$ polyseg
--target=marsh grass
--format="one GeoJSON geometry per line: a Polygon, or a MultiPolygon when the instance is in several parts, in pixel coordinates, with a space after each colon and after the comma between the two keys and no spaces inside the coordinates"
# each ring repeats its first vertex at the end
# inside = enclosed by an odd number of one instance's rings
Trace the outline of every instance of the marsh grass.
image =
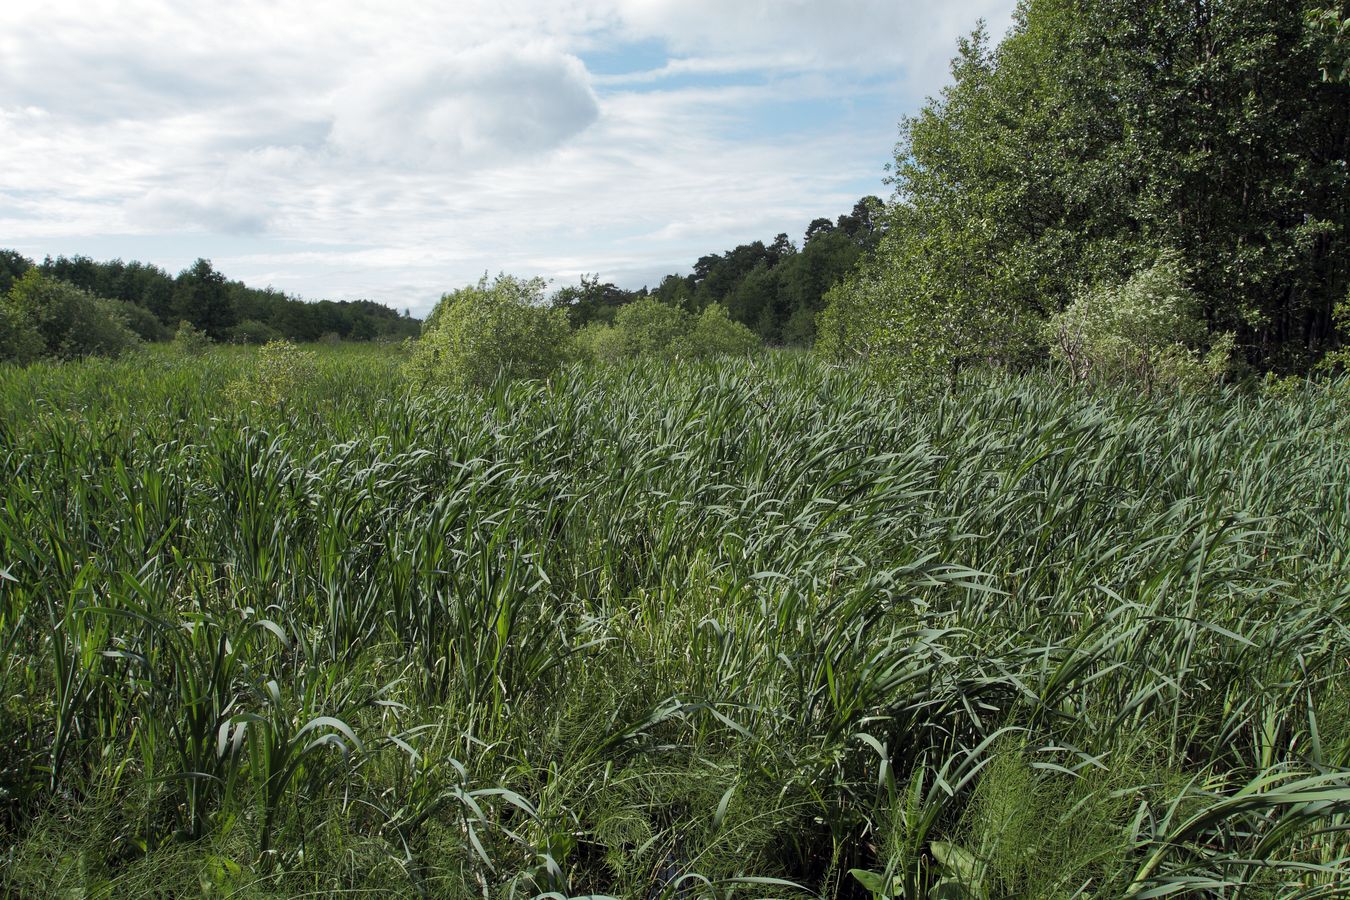
{"type": "Polygon", "coordinates": [[[502,383],[475,393],[410,393],[400,379],[401,353],[387,348],[319,347],[306,360],[303,387],[240,403],[239,385],[259,384],[259,351],[244,347],[0,370],[0,881],[13,894],[270,896],[362,892],[454,897],[867,896],[855,868],[897,897],[1340,896],[1350,879],[1349,713],[1350,386],[1342,379],[1267,396],[1154,397],[1072,391],[1048,377],[973,379],[941,398],[912,399],[794,353],[741,361],[567,368],[545,382],[502,383]]]}

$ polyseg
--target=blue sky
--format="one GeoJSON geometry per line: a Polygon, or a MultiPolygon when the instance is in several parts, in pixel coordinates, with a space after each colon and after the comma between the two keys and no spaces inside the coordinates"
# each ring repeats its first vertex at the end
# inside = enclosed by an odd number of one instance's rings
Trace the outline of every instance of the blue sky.
{"type": "Polygon", "coordinates": [[[1009,25],[1013,0],[774,0],[461,0],[451,3],[237,0],[227,5],[139,0],[55,2],[0,7],[0,244],[34,257],[74,253],[154,262],[174,273],[204,255],[229,276],[313,299],[368,297],[423,313],[442,292],[498,270],[568,282],[587,272],[632,288],[688,267],[698,256],[787,231],[797,241],[810,219],[844,213],[863,194],[885,195],[883,167],[891,155],[898,120],[943,86],[957,37],[985,18],[996,36],[1009,25]]]}

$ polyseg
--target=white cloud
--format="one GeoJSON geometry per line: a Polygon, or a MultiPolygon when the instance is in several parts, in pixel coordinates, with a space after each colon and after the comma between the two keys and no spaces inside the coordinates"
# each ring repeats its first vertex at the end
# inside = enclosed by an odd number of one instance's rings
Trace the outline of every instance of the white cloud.
{"type": "Polygon", "coordinates": [[[376,297],[424,311],[441,291],[498,269],[567,277],[586,270],[635,284],[692,262],[698,255],[785,230],[796,236],[812,218],[844,212],[863,190],[879,193],[897,117],[941,85],[956,37],[987,16],[996,35],[1006,25],[1014,0],[962,0],[940,5],[912,0],[464,0],[443,4],[393,0],[334,0],[321,11],[297,0],[237,0],[227,5],[161,0],[57,0],[0,6],[0,242],[33,254],[94,252],[102,238],[136,241],[134,256],[177,270],[199,255],[210,256],[227,274],[311,296],[376,297]],[[617,75],[594,75],[582,61],[629,48],[644,41],[617,75]]]}
{"type": "Polygon", "coordinates": [[[582,60],[539,43],[518,47],[500,43],[449,55],[446,59],[418,60],[392,71],[375,69],[361,71],[338,91],[332,137],[338,147],[375,161],[412,163],[432,166],[527,156],[547,151],[593,124],[600,111],[582,60]]]}
{"type": "Polygon", "coordinates": [[[676,53],[690,58],[676,62],[672,69],[729,67],[734,69],[771,66],[784,69],[833,68],[874,71],[904,68],[924,93],[932,90],[943,77],[957,35],[969,32],[979,19],[986,19],[998,34],[1009,24],[1012,4],[1004,0],[967,0],[934,4],[925,0],[737,0],[622,0],[619,5],[625,26],[638,35],[664,38],[676,53]]]}
{"type": "Polygon", "coordinates": [[[188,229],[211,233],[236,234],[258,234],[266,229],[269,217],[266,211],[253,205],[247,195],[212,192],[153,189],[147,195],[129,201],[126,208],[131,218],[153,228],[169,231],[188,229]]]}

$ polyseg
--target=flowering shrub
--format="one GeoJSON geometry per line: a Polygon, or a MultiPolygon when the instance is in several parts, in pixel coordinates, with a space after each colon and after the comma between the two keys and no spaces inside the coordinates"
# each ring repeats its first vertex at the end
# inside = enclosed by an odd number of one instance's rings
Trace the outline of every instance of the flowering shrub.
{"type": "Polygon", "coordinates": [[[289,398],[302,395],[311,389],[317,374],[317,357],[313,352],[304,350],[285,340],[276,340],[268,343],[259,350],[255,367],[251,372],[231,384],[228,390],[234,401],[245,404],[254,403],[271,408],[281,408],[289,398]]]}
{"type": "Polygon", "coordinates": [[[1235,343],[1232,334],[1211,335],[1204,325],[1196,296],[1187,288],[1179,265],[1174,259],[1166,258],[1140,271],[1123,284],[1099,286],[1081,292],[1066,309],[1050,318],[1042,332],[1052,356],[1065,364],[1073,381],[1112,382],[1130,380],[1139,382],[1149,393],[1159,384],[1189,390],[1219,381],[1228,370],[1235,343]]]}

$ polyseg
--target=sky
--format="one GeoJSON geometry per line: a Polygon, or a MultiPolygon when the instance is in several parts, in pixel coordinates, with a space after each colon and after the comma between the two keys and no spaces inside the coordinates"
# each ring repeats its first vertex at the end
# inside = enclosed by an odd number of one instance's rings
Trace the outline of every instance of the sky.
{"type": "Polygon", "coordinates": [[[0,245],[36,259],[59,254],[147,261],[176,273],[203,256],[231,278],[310,299],[373,299],[424,314],[442,293],[500,271],[569,283],[588,272],[631,289],[688,269],[702,255],[785,232],[798,242],[811,219],[845,213],[863,195],[887,196],[884,166],[892,158],[898,122],[944,86],[957,39],[983,18],[997,37],[1010,25],[1013,0],[450,0],[164,2],[160,0],[0,3],[0,245]]]}

